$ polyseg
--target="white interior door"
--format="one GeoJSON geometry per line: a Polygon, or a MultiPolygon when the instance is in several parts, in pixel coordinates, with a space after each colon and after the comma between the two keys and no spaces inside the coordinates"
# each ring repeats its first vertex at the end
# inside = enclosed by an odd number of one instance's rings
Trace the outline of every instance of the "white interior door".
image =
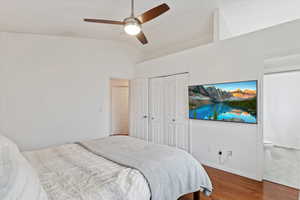
{"type": "Polygon", "coordinates": [[[188,105],[188,89],[189,75],[187,74],[182,74],[180,75],[176,75],[175,80],[176,78],[176,93],[174,98],[176,103],[175,118],[174,116],[175,122],[175,127],[176,143],[176,147],[177,147],[184,150],[189,151],[190,143],[189,130],[189,126],[188,105]]]}
{"type": "Polygon", "coordinates": [[[148,128],[149,130],[148,123],[148,79],[135,79],[130,82],[131,87],[130,94],[130,135],[141,139],[148,140],[148,128]]]}
{"type": "Polygon", "coordinates": [[[155,143],[160,144],[164,144],[164,88],[163,90],[164,83],[164,79],[162,78],[154,78],[150,80],[150,89],[149,93],[150,97],[149,107],[150,115],[149,114],[150,119],[149,138],[149,140],[155,143]]]}
{"type": "Polygon", "coordinates": [[[164,108],[165,114],[165,144],[179,148],[184,150],[189,151],[190,143],[189,130],[188,107],[188,74],[177,75],[171,76],[164,78],[164,100],[165,110],[164,108]]]}
{"type": "Polygon", "coordinates": [[[128,125],[128,120],[129,116],[128,111],[128,99],[129,91],[128,87],[113,86],[112,89],[112,135],[121,134],[128,134],[129,130],[128,125]]]}
{"type": "Polygon", "coordinates": [[[164,138],[165,136],[164,142],[165,140],[164,144],[168,145],[173,146],[175,147],[177,142],[175,122],[177,120],[175,119],[176,113],[176,99],[175,101],[176,95],[176,80],[174,76],[164,77],[164,100],[165,110],[164,108],[165,116],[165,131],[164,138]]]}
{"type": "Polygon", "coordinates": [[[131,81],[131,89],[130,94],[131,98],[130,111],[131,109],[130,126],[130,135],[136,137],[156,143],[169,145],[189,151],[190,142],[189,131],[188,108],[188,74],[183,74],[160,78],[154,78],[150,80],[150,86],[147,79],[138,79],[131,81]],[[150,100],[148,105],[148,85],[149,87],[150,100]],[[149,109],[149,119],[148,116],[148,107],[149,109]]]}

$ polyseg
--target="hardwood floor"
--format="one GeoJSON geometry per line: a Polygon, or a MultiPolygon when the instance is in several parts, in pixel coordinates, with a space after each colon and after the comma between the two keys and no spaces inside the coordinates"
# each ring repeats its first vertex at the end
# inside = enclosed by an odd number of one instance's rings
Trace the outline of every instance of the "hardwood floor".
{"type": "MultiPolygon", "coordinates": [[[[260,182],[248,179],[243,177],[228,173],[215,169],[209,167],[205,167],[212,181],[214,188],[213,194],[209,197],[205,197],[201,193],[201,200],[298,200],[298,195],[299,191],[295,189],[265,181],[264,182],[260,182]]],[[[193,199],[192,195],[188,195],[181,198],[180,200],[191,200],[193,199]]]]}

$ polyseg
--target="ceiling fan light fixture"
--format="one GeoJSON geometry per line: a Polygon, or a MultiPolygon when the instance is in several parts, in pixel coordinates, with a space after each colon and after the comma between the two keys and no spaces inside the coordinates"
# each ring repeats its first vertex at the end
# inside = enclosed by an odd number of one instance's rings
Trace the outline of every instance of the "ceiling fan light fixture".
{"type": "Polygon", "coordinates": [[[141,31],[141,24],[134,18],[128,18],[124,21],[125,23],[124,28],[125,32],[129,35],[134,35],[132,36],[138,35],[141,31]]]}

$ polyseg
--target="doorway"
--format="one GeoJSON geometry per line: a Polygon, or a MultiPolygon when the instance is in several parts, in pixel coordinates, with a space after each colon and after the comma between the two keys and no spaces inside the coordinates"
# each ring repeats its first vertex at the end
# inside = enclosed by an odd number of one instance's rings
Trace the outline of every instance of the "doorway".
{"type": "Polygon", "coordinates": [[[265,74],[264,79],[264,158],[264,179],[273,182],[298,189],[300,189],[300,136],[299,132],[300,128],[299,118],[300,114],[300,109],[299,105],[300,99],[300,71],[293,71],[289,72],[285,72],[265,74]]]}
{"type": "Polygon", "coordinates": [[[129,80],[121,79],[112,79],[110,80],[111,90],[111,131],[110,135],[129,135],[129,80]]]}

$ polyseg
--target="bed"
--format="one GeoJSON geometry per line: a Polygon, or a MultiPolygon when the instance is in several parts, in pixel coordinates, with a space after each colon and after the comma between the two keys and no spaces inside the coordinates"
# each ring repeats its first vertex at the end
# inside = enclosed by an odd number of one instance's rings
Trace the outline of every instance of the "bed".
{"type": "MultiPolygon", "coordinates": [[[[34,178],[34,187],[29,189],[28,195],[33,194],[32,200],[146,200],[174,200],[187,193],[194,193],[194,198],[200,199],[200,191],[208,195],[212,192],[212,188],[211,183],[206,173],[197,161],[198,168],[190,168],[186,170],[188,174],[179,172],[188,166],[187,164],[173,165],[182,159],[173,157],[187,154],[182,151],[160,145],[151,144],[144,141],[129,137],[120,136],[101,139],[81,142],[74,144],[68,144],[44,149],[36,151],[27,151],[17,156],[25,164],[27,160],[27,167],[30,168],[31,173],[34,178]],[[168,167],[164,166],[164,162],[170,164],[168,167]],[[164,154],[171,159],[166,160],[164,154]],[[178,170],[179,173],[173,170],[178,170]]],[[[16,172],[11,173],[10,168],[15,168],[19,171],[20,162],[12,163],[15,158],[10,158],[18,154],[18,150],[17,146],[7,139],[0,138],[0,146],[5,140],[6,148],[1,148],[2,165],[3,177],[7,176],[6,181],[1,181],[2,185],[10,185],[0,190],[0,195],[6,200],[21,199],[28,200],[28,197],[22,198],[25,190],[20,186],[17,187],[23,192],[18,192],[11,186],[25,178],[16,176],[16,172]],[[13,147],[11,151],[7,149],[8,143],[13,147]],[[9,191],[13,188],[14,192],[9,191]]],[[[29,175],[23,185],[27,187],[32,183],[28,183],[29,175]]],[[[185,163],[194,162],[189,156],[185,163]]]]}

